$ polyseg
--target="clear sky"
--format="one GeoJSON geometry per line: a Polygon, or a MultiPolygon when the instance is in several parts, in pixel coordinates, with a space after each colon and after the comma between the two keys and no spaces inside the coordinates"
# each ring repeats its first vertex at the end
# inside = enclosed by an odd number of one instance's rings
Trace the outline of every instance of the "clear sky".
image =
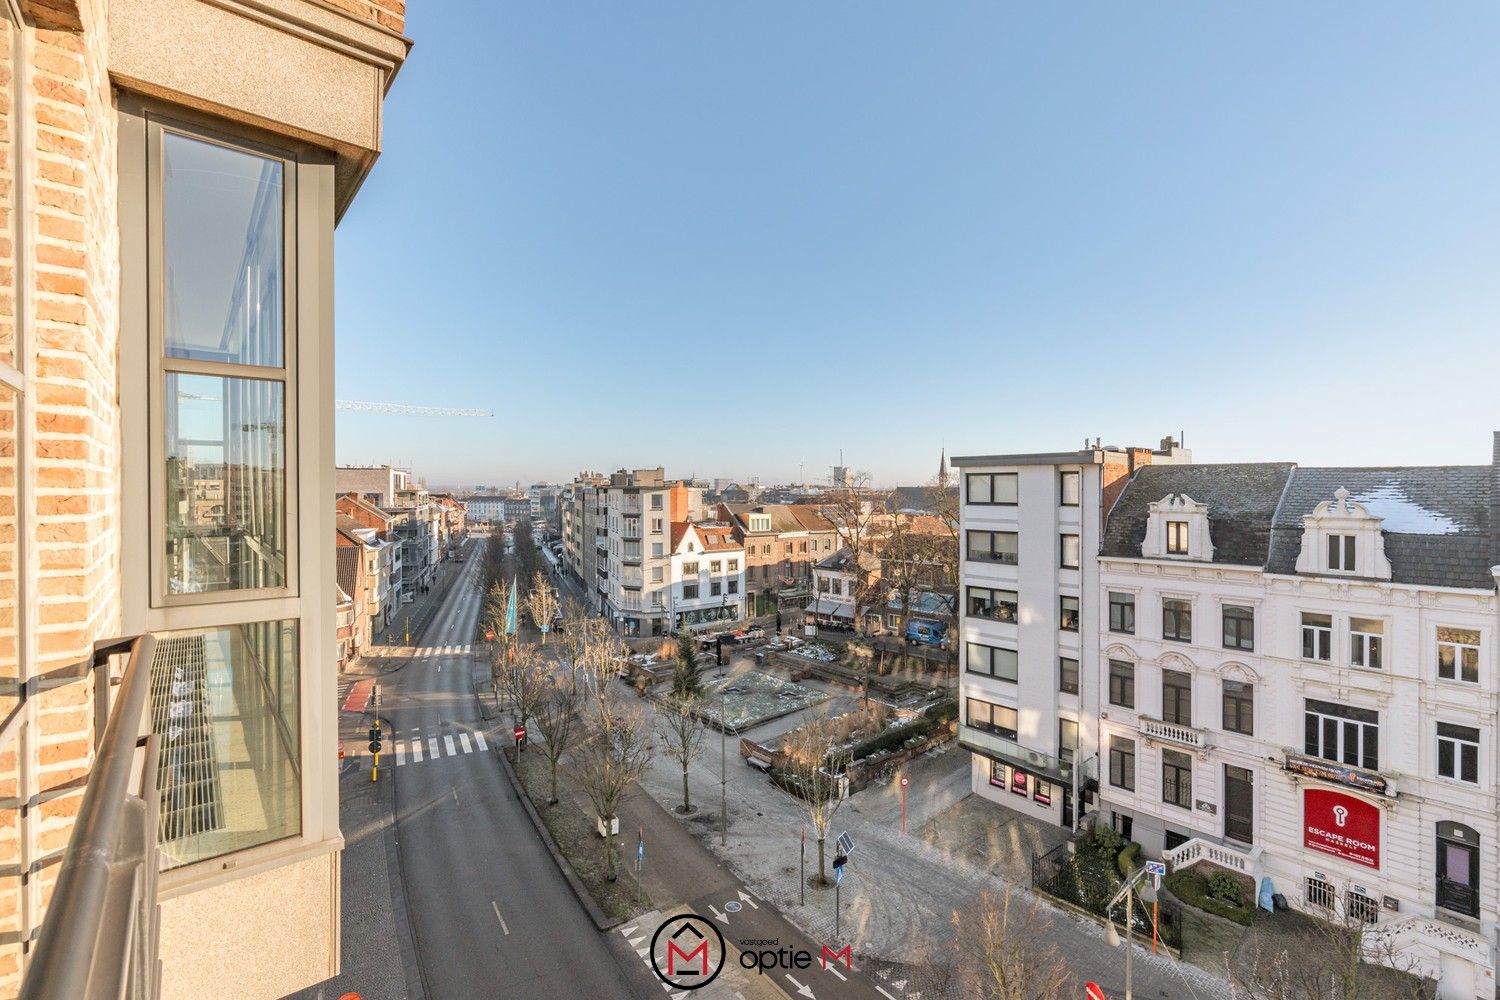
{"type": "Polygon", "coordinates": [[[407,31],[417,44],[387,99],[383,155],[337,233],[338,393],[341,398],[495,408],[495,420],[339,414],[339,460],[408,462],[435,484],[570,478],[578,469],[665,464],[669,475],[826,479],[839,454],[883,483],[930,478],[939,455],[1072,448],[1095,435],[1112,444],[1151,444],[1182,429],[1198,461],[1292,460],[1310,464],[1487,463],[1500,406],[1500,5],[1485,3],[1080,4],[841,2],[411,0],[407,31]]]}

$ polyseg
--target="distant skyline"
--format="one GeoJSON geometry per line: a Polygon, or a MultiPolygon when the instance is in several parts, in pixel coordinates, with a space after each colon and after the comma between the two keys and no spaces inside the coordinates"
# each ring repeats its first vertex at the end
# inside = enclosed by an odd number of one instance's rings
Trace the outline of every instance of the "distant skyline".
{"type": "Polygon", "coordinates": [[[406,31],[417,43],[386,105],[384,153],[337,234],[338,397],[496,409],[494,420],[339,413],[339,462],[408,464],[430,482],[502,484],[661,464],[673,475],[824,479],[840,455],[884,484],[925,482],[947,454],[1078,448],[1086,438],[1146,446],[1183,430],[1197,461],[1294,461],[1305,464],[1485,464],[1500,417],[1500,114],[1500,8],[1485,3],[1026,7],[985,2],[765,4],[448,2],[411,5],[406,31]]]}

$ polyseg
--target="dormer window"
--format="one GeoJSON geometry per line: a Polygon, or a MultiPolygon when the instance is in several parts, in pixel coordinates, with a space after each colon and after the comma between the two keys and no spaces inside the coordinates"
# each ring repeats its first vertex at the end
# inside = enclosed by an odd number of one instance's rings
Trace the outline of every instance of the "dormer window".
{"type": "Polygon", "coordinates": [[[1186,494],[1169,494],[1160,500],[1150,504],[1145,535],[1142,541],[1142,556],[1150,558],[1211,562],[1215,559],[1208,506],[1194,500],[1186,494]]]}
{"type": "Polygon", "coordinates": [[[1332,572],[1354,573],[1356,569],[1356,535],[1329,534],[1327,538],[1328,562],[1328,569],[1332,572]]]}
{"type": "Polygon", "coordinates": [[[1168,554],[1179,555],[1187,555],[1189,551],[1189,525],[1187,521],[1170,520],[1166,522],[1166,550],[1168,554]]]}

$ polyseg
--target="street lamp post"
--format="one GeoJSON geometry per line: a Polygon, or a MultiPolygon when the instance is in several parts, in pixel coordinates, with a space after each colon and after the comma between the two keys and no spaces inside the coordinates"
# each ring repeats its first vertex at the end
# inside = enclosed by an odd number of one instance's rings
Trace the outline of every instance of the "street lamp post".
{"type": "Polygon", "coordinates": [[[721,731],[721,846],[727,846],[727,683],[721,683],[720,693],[721,705],[720,725],[721,731]]]}
{"type": "Polygon", "coordinates": [[[1126,904],[1125,974],[1125,1000],[1133,1000],[1132,960],[1133,956],[1133,902],[1136,885],[1140,883],[1140,895],[1144,904],[1153,904],[1158,900],[1153,882],[1147,880],[1147,873],[1143,867],[1130,877],[1106,908],[1106,939],[1111,948],[1120,945],[1120,938],[1108,913],[1124,897],[1126,904]]]}

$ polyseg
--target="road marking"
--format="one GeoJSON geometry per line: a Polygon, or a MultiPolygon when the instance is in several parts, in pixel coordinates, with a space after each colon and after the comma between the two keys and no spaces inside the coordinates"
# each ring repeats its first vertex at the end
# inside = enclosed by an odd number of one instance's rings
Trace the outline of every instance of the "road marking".
{"type": "Polygon", "coordinates": [[[496,916],[500,923],[505,934],[508,936],[510,933],[505,921],[499,910],[498,905],[493,899],[492,902],[492,907],[496,916]]]}
{"type": "Polygon", "coordinates": [[[466,754],[470,753],[472,749],[468,735],[464,733],[459,733],[459,742],[462,748],[462,752],[466,754]]]}
{"type": "Polygon", "coordinates": [[[485,740],[483,734],[479,732],[474,732],[474,738],[479,750],[483,751],[487,751],[487,745],[485,740]]]}
{"type": "Polygon", "coordinates": [[[404,744],[400,741],[393,741],[395,753],[395,762],[398,767],[405,763],[405,755],[404,744]]]}
{"type": "Polygon", "coordinates": [[[454,756],[457,752],[451,735],[444,735],[443,740],[448,756],[454,756]]]}
{"type": "Polygon", "coordinates": [[[815,995],[809,986],[802,984],[789,973],[785,973],[786,978],[796,987],[799,995],[815,999],[815,995]]]}
{"type": "Polygon", "coordinates": [[[897,1000],[894,996],[886,991],[878,985],[875,987],[880,994],[890,1000],[897,1000]]]}
{"type": "Polygon", "coordinates": [[[759,907],[750,896],[742,889],[738,891],[738,895],[741,900],[749,904],[753,908],[758,909],[759,907]]]}
{"type": "Polygon", "coordinates": [[[710,904],[709,908],[716,918],[723,922],[728,922],[728,916],[717,909],[710,904]]]}
{"type": "Polygon", "coordinates": [[[430,737],[428,741],[430,749],[430,755],[434,758],[438,758],[441,756],[436,737],[430,737]]]}
{"type": "Polygon", "coordinates": [[[830,972],[842,981],[847,981],[847,980],[844,974],[838,971],[835,965],[828,965],[824,967],[826,971],[830,972]]]}
{"type": "Polygon", "coordinates": [[[411,747],[413,755],[413,763],[419,763],[423,761],[423,747],[421,737],[411,742],[411,747]]]}

